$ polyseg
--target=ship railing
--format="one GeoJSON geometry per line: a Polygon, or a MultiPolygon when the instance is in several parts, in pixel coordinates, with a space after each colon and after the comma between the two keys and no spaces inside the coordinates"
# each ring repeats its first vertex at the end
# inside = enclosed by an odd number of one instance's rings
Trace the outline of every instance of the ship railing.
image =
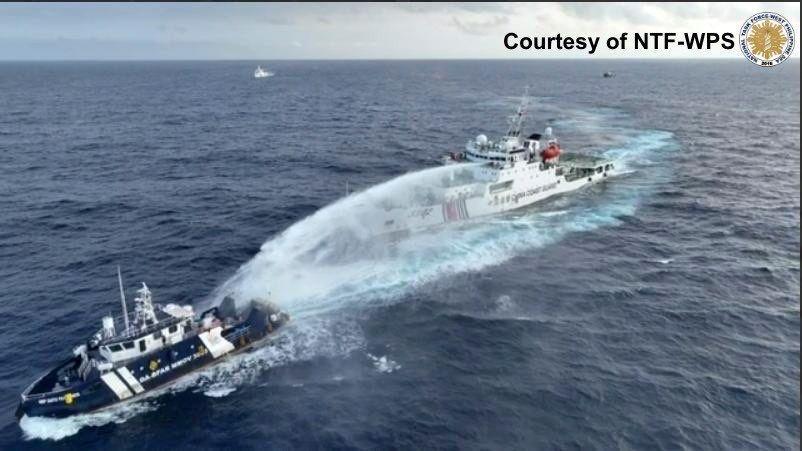
{"type": "MultiPolygon", "coordinates": [[[[99,329],[94,335],[102,337],[101,341],[112,340],[118,335],[118,330],[122,330],[124,327],[125,322],[124,319],[124,315],[119,315],[111,318],[113,318],[115,329],[115,336],[110,338],[106,338],[104,334],[104,328],[99,329]],[[121,327],[118,329],[118,325],[121,327]]],[[[133,321],[133,313],[128,315],[129,319],[129,323],[133,321]]]]}
{"type": "MultiPolygon", "coordinates": [[[[115,326],[119,325],[121,328],[117,330],[114,336],[103,340],[104,344],[122,341],[138,336],[148,334],[185,321],[188,318],[182,318],[170,317],[164,318],[155,323],[150,325],[143,329],[134,326],[133,324],[134,314],[132,313],[128,315],[129,317],[129,327],[126,331],[124,327],[125,322],[122,314],[115,318],[115,326]]],[[[103,329],[99,329],[98,333],[103,337],[103,329]]]]}

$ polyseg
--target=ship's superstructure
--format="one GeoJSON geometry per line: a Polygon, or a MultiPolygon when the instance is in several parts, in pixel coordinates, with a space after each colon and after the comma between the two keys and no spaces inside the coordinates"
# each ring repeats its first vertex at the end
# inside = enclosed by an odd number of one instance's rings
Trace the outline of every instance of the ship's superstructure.
{"type": "Polygon", "coordinates": [[[243,309],[237,309],[233,299],[227,296],[221,304],[196,316],[191,305],[168,304],[163,306],[153,303],[151,292],[144,283],[138,291],[133,312],[128,315],[120,277],[123,316],[116,319],[110,316],[102,317],[102,328],[84,343],[74,348],[71,356],[31,384],[22,394],[17,415],[60,417],[92,411],[138,395],[173,381],[183,375],[214,362],[230,354],[246,349],[263,340],[288,321],[289,316],[267,301],[252,301],[243,309]]]}

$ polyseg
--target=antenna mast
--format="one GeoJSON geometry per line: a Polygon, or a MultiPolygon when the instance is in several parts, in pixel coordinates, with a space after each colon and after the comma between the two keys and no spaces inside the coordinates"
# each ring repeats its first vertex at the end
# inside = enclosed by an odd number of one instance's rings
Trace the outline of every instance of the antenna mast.
{"type": "Polygon", "coordinates": [[[507,133],[507,136],[519,136],[522,130],[523,121],[527,111],[528,103],[528,91],[529,87],[526,86],[519,106],[515,115],[510,116],[510,126],[507,133]]]}
{"type": "Polygon", "coordinates": [[[126,333],[129,328],[129,322],[127,309],[126,302],[124,294],[123,284],[121,276],[120,266],[118,265],[117,269],[119,286],[121,299],[125,329],[126,333]]]}

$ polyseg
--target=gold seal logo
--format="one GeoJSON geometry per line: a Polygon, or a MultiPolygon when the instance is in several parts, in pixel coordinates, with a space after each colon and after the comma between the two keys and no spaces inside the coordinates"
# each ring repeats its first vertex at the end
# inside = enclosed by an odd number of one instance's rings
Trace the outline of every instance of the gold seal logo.
{"type": "Polygon", "coordinates": [[[754,15],[748,19],[741,28],[739,35],[740,46],[744,56],[754,64],[765,67],[770,67],[778,65],[790,57],[795,44],[795,36],[793,27],[783,16],[770,12],[763,12],[754,15]]]}

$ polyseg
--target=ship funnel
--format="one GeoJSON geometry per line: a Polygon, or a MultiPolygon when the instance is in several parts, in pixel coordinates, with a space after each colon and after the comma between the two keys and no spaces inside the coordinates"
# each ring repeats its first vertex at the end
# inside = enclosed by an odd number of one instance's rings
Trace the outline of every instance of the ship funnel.
{"type": "Polygon", "coordinates": [[[103,337],[107,339],[115,336],[115,329],[114,320],[112,316],[106,316],[102,318],[103,337]]]}

